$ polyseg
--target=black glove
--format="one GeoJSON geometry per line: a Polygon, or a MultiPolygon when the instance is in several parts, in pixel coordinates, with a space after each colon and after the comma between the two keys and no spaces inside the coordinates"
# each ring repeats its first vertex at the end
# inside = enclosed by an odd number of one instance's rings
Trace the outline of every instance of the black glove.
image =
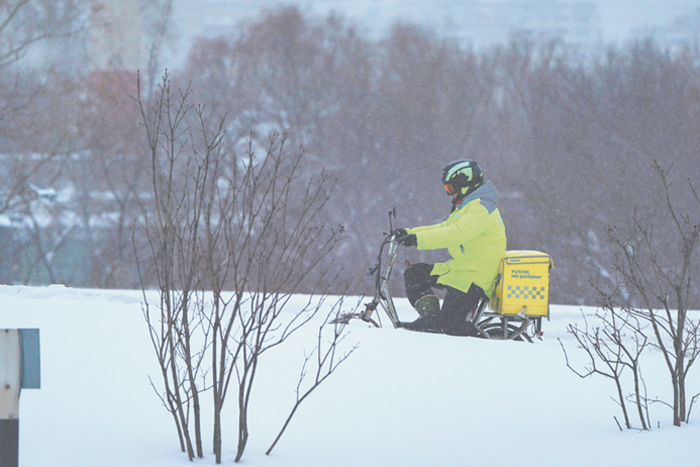
{"type": "Polygon", "coordinates": [[[415,234],[408,234],[398,237],[396,242],[400,245],[407,247],[416,247],[417,245],[417,238],[415,234]]]}
{"type": "Polygon", "coordinates": [[[393,231],[393,233],[394,237],[398,239],[400,237],[407,235],[407,232],[405,228],[400,228],[393,231]]]}

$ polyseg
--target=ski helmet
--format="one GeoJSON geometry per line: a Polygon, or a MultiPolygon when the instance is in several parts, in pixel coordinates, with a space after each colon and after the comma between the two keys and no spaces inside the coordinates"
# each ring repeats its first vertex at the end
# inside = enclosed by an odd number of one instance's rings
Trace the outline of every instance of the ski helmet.
{"type": "Polygon", "coordinates": [[[448,195],[452,196],[457,195],[457,198],[461,198],[472,192],[484,182],[483,173],[477,162],[469,160],[458,160],[448,163],[443,170],[442,181],[448,195]]]}

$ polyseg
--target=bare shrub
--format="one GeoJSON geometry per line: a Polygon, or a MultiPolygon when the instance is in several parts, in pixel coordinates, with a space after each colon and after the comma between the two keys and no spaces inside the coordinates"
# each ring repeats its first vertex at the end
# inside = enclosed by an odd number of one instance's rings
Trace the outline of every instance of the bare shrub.
{"type": "Polygon", "coordinates": [[[603,311],[596,313],[598,325],[581,329],[570,325],[569,330],[588,354],[592,367],[583,376],[596,373],[614,379],[627,428],[630,424],[624,404],[621,376],[624,367],[632,370],[634,386],[632,397],[637,406],[643,430],[649,428],[649,419],[645,413],[648,401],[641,376],[640,357],[649,347],[661,352],[668,371],[673,395],[671,402],[665,402],[673,411],[673,425],[678,426],[688,421],[693,403],[700,394],[689,395],[686,386],[687,377],[700,352],[700,320],[689,315],[689,311],[698,306],[698,292],[693,280],[699,273],[697,255],[700,242],[700,201],[697,190],[689,178],[686,193],[694,205],[689,212],[680,210],[672,193],[669,175],[671,168],[665,169],[655,162],[654,171],[661,183],[665,215],[644,221],[636,210],[631,219],[631,227],[627,230],[617,227],[608,228],[607,233],[614,252],[613,275],[608,278],[608,285],[596,285],[603,311]],[[655,233],[667,224],[672,227],[661,236],[655,233]],[[601,370],[595,362],[602,362],[608,370],[601,370]]]}
{"type": "MultiPolygon", "coordinates": [[[[339,274],[329,255],[342,237],[343,226],[329,226],[323,214],[333,193],[334,181],[327,173],[311,174],[304,167],[305,151],[291,152],[285,147],[286,137],[273,134],[264,145],[251,134],[242,157],[228,153],[224,120],[208,121],[204,107],[188,104],[190,89],[175,93],[166,74],[155,99],[148,102],[139,97],[138,101],[150,148],[153,202],[142,219],[150,250],[139,270],[149,270],[158,288],[157,314],[151,312],[144,279],[144,313],[162,372],[161,400],[173,416],[182,448],[190,458],[203,457],[200,418],[200,393],[211,388],[214,405],[213,450],[218,464],[222,459],[222,412],[230,388],[236,392],[238,416],[237,462],[243,456],[249,436],[249,405],[262,354],[281,344],[318,314],[339,274]],[[289,304],[299,291],[309,294],[304,303],[289,304]]],[[[336,334],[329,347],[333,354],[342,337],[342,328],[335,327],[336,334]]],[[[341,363],[331,358],[331,367],[324,366],[325,378],[341,363]]]]}

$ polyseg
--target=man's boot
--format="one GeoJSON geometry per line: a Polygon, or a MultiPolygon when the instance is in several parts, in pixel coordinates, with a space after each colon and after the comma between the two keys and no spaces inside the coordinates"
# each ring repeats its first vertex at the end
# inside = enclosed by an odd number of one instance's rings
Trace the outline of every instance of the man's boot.
{"type": "Polygon", "coordinates": [[[429,294],[420,298],[415,302],[414,307],[420,316],[437,316],[440,311],[440,305],[439,300],[437,296],[433,294],[429,294]]]}
{"type": "Polygon", "coordinates": [[[412,322],[405,323],[401,323],[402,327],[410,330],[426,332],[439,332],[439,321],[438,317],[440,310],[440,305],[438,297],[432,294],[428,294],[420,298],[414,303],[414,307],[419,314],[419,318],[412,322]]]}
{"type": "Polygon", "coordinates": [[[440,324],[441,331],[448,335],[457,336],[478,336],[479,332],[475,324],[470,321],[466,321],[462,319],[456,319],[444,316],[440,324]]]}

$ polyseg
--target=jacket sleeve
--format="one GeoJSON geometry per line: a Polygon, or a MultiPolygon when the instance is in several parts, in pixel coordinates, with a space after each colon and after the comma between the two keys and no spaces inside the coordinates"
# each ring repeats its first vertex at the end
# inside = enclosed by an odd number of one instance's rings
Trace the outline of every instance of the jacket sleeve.
{"type": "Polygon", "coordinates": [[[431,250],[449,248],[457,246],[470,241],[478,235],[484,232],[489,227],[489,214],[487,210],[480,202],[476,201],[471,203],[462,210],[455,213],[445,221],[441,223],[433,225],[407,229],[408,233],[416,234],[417,240],[417,248],[420,250],[431,250]]]}

